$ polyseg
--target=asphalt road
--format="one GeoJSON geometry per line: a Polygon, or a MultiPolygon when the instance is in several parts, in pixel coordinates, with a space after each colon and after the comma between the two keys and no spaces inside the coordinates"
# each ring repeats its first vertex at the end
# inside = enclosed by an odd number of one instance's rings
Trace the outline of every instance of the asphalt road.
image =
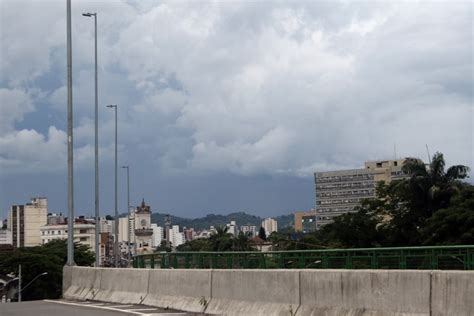
{"type": "Polygon", "coordinates": [[[0,315],[5,316],[82,316],[86,315],[91,316],[131,315],[156,316],[173,316],[196,315],[203,315],[170,310],[166,310],[148,306],[140,305],[131,305],[95,302],[81,302],[61,300],[47,300],[43,301],[33,301],[17,303],[0,303],[0,315]]]}

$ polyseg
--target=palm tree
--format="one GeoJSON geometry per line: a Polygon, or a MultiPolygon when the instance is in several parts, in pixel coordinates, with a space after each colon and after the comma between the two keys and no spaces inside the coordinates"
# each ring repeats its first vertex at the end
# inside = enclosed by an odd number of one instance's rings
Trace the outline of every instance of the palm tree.
{"type": "Polygon", "coordinates": [[[409,188],[412,195],[413,206],[418,208],[421,207],[427,211],[427,216],[431,216],[437,209],[448,206],[451,197],[458,189],[459,184],[458,180],[468,177],[469,167],[462,165],[456,165],[452,166],[445,171],[445,161],[442,153],[437,152],[428,166],[423,163],[420,159],[412,158],[407,158],[401,170],[410,177],[408,181],[409,188]]]}
{"type": "Polygon", "coordinates": [[[217,226],[209,238],[209,240],[212,251],[224,251],[231,250],[232,248],[232,238],[231,240],[232,235],[228,232],[229,227],[228,227],[224,225],[222,226],[217,226]]]}

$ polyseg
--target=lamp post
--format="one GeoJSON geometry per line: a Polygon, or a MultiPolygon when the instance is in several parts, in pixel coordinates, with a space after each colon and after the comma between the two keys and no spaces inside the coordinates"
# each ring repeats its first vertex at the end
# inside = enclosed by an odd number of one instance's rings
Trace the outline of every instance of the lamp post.
{"type": "Polygon", "coordinates": [[[71,0],[67,0],[67,75],[67,154],[68,176],[68,192],[67,196],[68,212],[68,231],[67,254],[67,265],[71,266],[75,265],[74,258],[74,234],[73,230],[74,222],[74,201],[73,178],[73,122],[72,99],[72,56],[71,23],[71,0]]]}
{"type": "Polygon", "coordinates": [[[83,13],[82,15],[86,17],[94,17],[95,39],[95,266],[99,268],[100,262],[100,252],[99,239],[100,235],[99,224],[100,219],[99,216],[99,169],[98,146],[98,81],[97,42],[97,13],[83,13]]]}
{"type": "Polygon", "coordinates": [[[128,241],[127,245],[129,254],[129,259],[131,256],[131,252],[130,245],[131,239],[130,241],[131,228],[130,215],[131,217],[130,210],[130,192],[129,173],[129,165],[125,165],[127,166],[123,166],[120,168],[126,169],[127,173],[127,207],[128,209],[127,214],[128,232],[128,241]]]}
{"type": "Polygon", "coordinates": [[[18,302],[21,302],[22,298],[22,291],[23,291],[31,284],[37,279],[40,277],[49,274],[46,272],[42,273],[38,275],[30,281],[27,285],[22,288],[21,282],[22,284],[21,267],[21,263],[19,266],[18,285],[17,294],[18,292],[18,302]]]}
{"type": "Polygon", "coordinates": [[[118,213],[118,197],[117,186],[118,188],[117,179],[117,161],[118,163],[117,156],[117,105],[108,105],[105,107],[110,108],[114,108],[115,110],[115,195],[114,193],[115,199],[114,203],[115,213],[115,220],[114,247],[115,267],[119,267],[119,259],[118,236],[119,222],[118,213]]]}

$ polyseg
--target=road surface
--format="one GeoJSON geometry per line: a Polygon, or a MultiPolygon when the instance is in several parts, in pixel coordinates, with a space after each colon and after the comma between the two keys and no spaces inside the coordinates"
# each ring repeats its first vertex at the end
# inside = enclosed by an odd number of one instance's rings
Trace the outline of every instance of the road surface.
{"type": "Polygon", "coordinates": [[[61,300],[45,300],[41,301],[33,301],[17,303],[0,303],[0,316],[81,316],[85,315],[92,316],[111,316],[113,315],[124,316],[128,315],[133,316],[139,315],[148,316],[174,316],[205,315],[201,314],[188,313],[172,310],[167,310],[149,306],[141,305],[133,305],[93,302],[85,302],[61,300]]]}

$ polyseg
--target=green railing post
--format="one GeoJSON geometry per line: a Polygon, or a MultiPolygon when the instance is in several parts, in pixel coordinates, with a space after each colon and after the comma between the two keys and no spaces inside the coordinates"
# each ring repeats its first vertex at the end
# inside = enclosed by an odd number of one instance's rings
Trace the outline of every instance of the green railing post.
{"type": "Polygon", "coordinates": [[[156,255],[152,254],[150,260],[150,268],[153,269],[155,268],[155,256],[156,255]]]}
{"type": "Polygon", "coordinates": [[[400,253],[399,264],[399,268],[402,269],[407,269],[407,263],[406,259],[407,259],[405,254],[403,250],[401,250],[400,253]]]}

